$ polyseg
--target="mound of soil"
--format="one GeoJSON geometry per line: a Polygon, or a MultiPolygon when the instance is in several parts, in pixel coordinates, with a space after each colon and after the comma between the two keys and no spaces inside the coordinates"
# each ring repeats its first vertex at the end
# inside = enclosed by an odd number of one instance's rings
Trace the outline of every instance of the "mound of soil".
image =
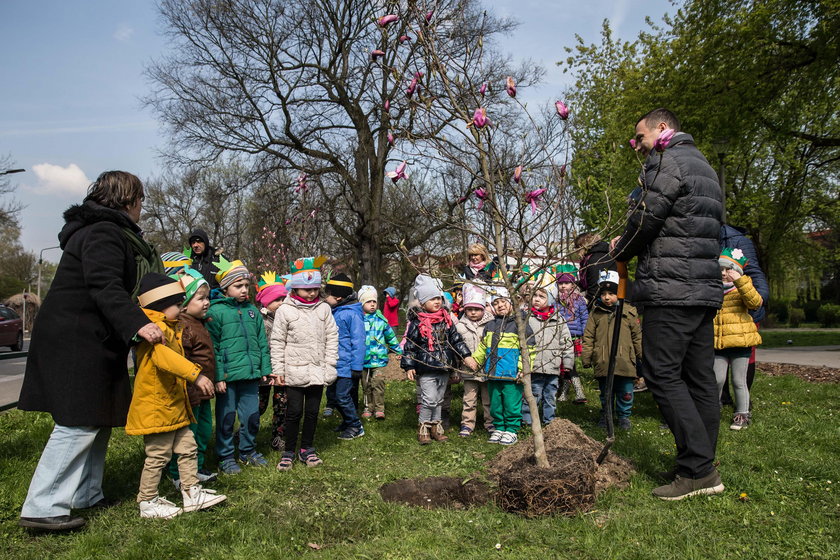
{"type": "Polygon", "coordinates": [[[793,375],[809,382],[820,383],[840,383],[840,369],[822,366],[808,366],[792,364],[778,363],[760,362],[755,365],[759,370],[771,376],[793,375]]]}
{"type": "Polygon", "coordinates": [[[465,509],[473,505],[482,505],[491,500],[490,489],[487,483],[472,479],[465,480],[451,477],[431,477],[422,479],[400,479],[384,485],[380,489],[380,496],[386,501],[421,507],[429,509],[440,508],[465,509]]]}

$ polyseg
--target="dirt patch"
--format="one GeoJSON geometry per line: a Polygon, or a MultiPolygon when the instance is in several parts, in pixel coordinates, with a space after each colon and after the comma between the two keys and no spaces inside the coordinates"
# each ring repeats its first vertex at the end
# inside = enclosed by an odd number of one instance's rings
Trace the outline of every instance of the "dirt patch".
{"type": "Polygon", "coordinates": [[[447,477],[431,477],[422,479],[402,479],[383,485],[379,490],[382,500],[430,509],[439,508],[465,509],[471,506],[484,504],[491,500],[490,488],[487,483],[473,479],[464,480],[459,478],[447,477]]]}
{"type": "Polygon", "coordinates": [[[798,365],[794,364],[759,362],[756,365],[757,369],[770,376],[793,375],[809,382],[820,383],[840,383],[840,369],[836,368],[798,365]]]}

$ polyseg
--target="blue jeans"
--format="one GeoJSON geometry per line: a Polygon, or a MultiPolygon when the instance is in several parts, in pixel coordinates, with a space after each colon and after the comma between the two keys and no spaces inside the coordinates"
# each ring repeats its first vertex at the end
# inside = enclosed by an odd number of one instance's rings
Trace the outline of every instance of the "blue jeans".
{"type": "Polygon", "coordinates": [[[62,426],[55,425],[31,481],[26,499],[22,507],[21,516],[39,518],[69,515],[71,508],[84,508],[89,507],[103,498],[102,483],[106,451],[111,432],[111,427],[62,426]]]}
{"type": "Polygon", "coordinates": [[[239,439],[239,448],[240,456],[252,453],[255,449],[255,442],[259,428],[259,398],[258,393],[259,379],[228,382],[226,393],[216,393],[216,453],[220,461],[234,455],[233,436],[233,430],[237,416],[240,422],[239,439]]]}
{"type": "Polygon", "coordinates": [[[362,424],[357,412],[356,405],[352,397],[353,390],[356,389],[356,399],[358,399],[358,385],[354,383],[353,379],[349,377],[338,377],[335,383],[336,390],[337,410],[342,414],[342,421],[339,427],[339,431],[343,431],[349,428],[360,428],[362,424]]]}
{"type": "MultiPolygon", "coordinates": [[[[552,421],[555,417],[557,393],[559,386],[559,376],[540,373],[531,373],[531,388],[538,407],[542,413],[542,421],[547,424],[552,421]]],[[[523,422],[530,425],[532,422],[530,411],[527,400],[523,399],[522,410],[523,422]]]]}
{"type": "MultiPolygon", "coordinates": [[[[614,376],[613,387],[613,392],[616,415],[619,418],[629,418],[631,414],[634,397],[633,389],[635,378],[631,377],[618,376],[614,376]]],[[[600,391],[600,398],[602,406],[602,414],[606,414],[606,412],[609,408],[607,404],[606,385],[607,377],[597,377],[600,391]]]]}

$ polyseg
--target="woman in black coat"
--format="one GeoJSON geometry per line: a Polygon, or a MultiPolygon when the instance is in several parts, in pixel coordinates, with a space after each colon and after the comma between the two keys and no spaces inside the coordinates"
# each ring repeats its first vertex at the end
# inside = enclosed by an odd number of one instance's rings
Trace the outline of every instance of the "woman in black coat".
{"type": "Polygon", "coordinates": [[[164,335],[146,316],[136,303],[136,289],[140,277],[148,271],[163,272],[160,259],[154,249],[142,239],[138,223],[144,197],[142,182],[135,176],[121,170],[102,173],[91,186],[83,204],[73,206],[64,213],[65,225],[59,235],[60,246],[64,250],[51,287],[34,324],[23,386],[18,407],[23,410],[50,412],[56,424],[33,476],[21,514],[20,525],[32,529],[60,531],[82,527],[84,519],[70,516],[71,510],[106,505],[102,487],[105,453],[112,427],[124,426],[131,397],[127,361],[130,345],[139,337],[153,343],[162,341],[164,335]]]}

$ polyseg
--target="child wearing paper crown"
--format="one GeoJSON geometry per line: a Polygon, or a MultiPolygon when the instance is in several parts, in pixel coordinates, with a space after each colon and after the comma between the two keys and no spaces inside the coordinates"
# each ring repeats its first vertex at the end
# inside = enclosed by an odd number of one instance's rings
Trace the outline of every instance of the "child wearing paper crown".
{"type": "Polygon", "coordinates": [[[164,267],[164,273],[168,276],[177,276],[179,277],[185,274],[185,269],[192,264],[192,260],[183,253],[173,252],[166,252],[161,255],[161,260],[164,267]]]}
{"type": "Polygon", "coordinates": [[[226,474],[237,474],[242,471],[236,462],[233,435],[234,426],[238,415],[240,425],[239,434],[239,460],[246,465],[267,466],[267,461],[256,449],[256,438],[259,428],[259,404],[258,389],[261,381],[268,382],[272,374],[264,323],[257,308],[247,300],[251,274],[240,260],[229,262],[223,256],[216,264],[219,270],[215,277],[225,297],[212,301],[208,313],[209,320],[207,327],[213,341],[216,360],[216,449],[221,470],[226,474]]]}
{"type": "Polygon", "coordinates": [[[363,374],[361,379],[364,398],[364,410],[361,418],[375,418],[381,420],[385,419],[385,381],[381,371],[389,362],[388,351],[401,355],[402,349],[393,330],[384,316],[378,309],[378,295],[376,289],[369,285],[363,285],[357,294],[364,313],[364,322],[366,337],[365,343],[366,349],[363,374]]]}
{"type": "MultiPolygon", "coordinates": [[[[274,272],[265,272],[261,277],[257,284],[256,302],[260,305],[260,312],[263,318],[265,331],[270,347],[270,340],[276,311],[288,294],[284,277],[280,277],[274,272]]],[[[259,413],[261,418],[267,407],[270,398],[272,403],[271,446],[274,450],[281,451],[285,448],[284,433],[285,416],[287,405],[287,394],[286,387],[278,384],[262,384],[259,388],[259,413]],[[273,386],[273,397],[270,395],[273,386]]]]}
{"type": "MultiPolygon", "coordinates": [[[[581,340],[589,315],[586,300],[576,284],[577,270],[573,264],[561,264],[556,267],[558,292],[557,305],[560,314],[566,322],[573,341],[575,357],[579,357],[582,351],[581,340]]],[[[571,369],[566,369],[562,372],[563,382],[558,400],[565,402],[570,385],[575,389],[575,398],[572,403],[581,405],[587,402],[581,381],[575,365],[571,369]]]]}
{"type": "MultiPolygon", "coordinates": [[[[487,377],[491,406],[491,412],[496,430],[491,435],[487,442],[505,445],[512,445],[518,442],[518,432],[522,422],[522,406],[524,387],[521,381],[523,365],[517,324],[514,314],[518,312],[515,308],[508,289],[502,285],[489,288],[494,318],[485,327],[483,337],[472,356],[478,367],[482,366],[487,377]]],[[[535,348],[534,332],[526,322],[526,339],[528,350],[528,358],[533,367],[535,348]]]]}
{"type": "Polygon", "coordinates": [[[632,429],[630,419],[634,398],[633,388],[636,375],[636,363],[642,352],[642,339],[637,310],[631,305],[625,302],[623,306],[619,344],[613,378],[613,403],[609,403],[606,392],[608,367],[615,320],[619,276],[617,271],[604,270],[601,274],[599,285],[599,294],[585,328],[582,347],[582,362],[585,367],[593,367],[599,385],[602,408],[601,415],[598,425],[603,428],[607,428],[607,414],[611,414],[615,407],[619,428],[626,430],[632,429]]]}
{"type": "MultiPolygon", "coordinates": [[[[535,335],[536,353],[531,378],[531,386],[533,394],[542,414],[542,421],[547,424],[555,418],[556,406],[560,375],[564,371],[572,371],[574,364],[573,342],[566,323],[556,312],[557,289],[553,275],[545,274],[535,285],[531,298],[529,325],[535,335]]],[[[523,401],[523,421],[530,425],[532,421],[530,410],[527,401],[523,401]]]]}
{"type": "Polygon", "coordinates": [[[201,373],[201,367],[185,358],[183,354],[181,328],[177,319],[185,296],[184,287],[177,281],[159,273],[148,273],[140,280],[138,300],[147,317],[163,331],[165,343],[151,344],[142,340],[137,347],[137,372],[125,430],[128,435],[143,435],[146,455],[137,498],[141,517],[150,518],[171,518],[185,511],[204,509],[225,500],[226,496],[202,488],[197,477],[196,443],[189,425],[196,421],[187,398],[186,383],[194,384],[203,396],[213,396],[213,382],[201,373]],[[173,454],[177,452],[183,502],[183,510],[159,495],[158,488],[163,473],[173,454]]]}
{"type": "Polygon", "coordinates": [[[338,329],[328,304],[320,299],[321,275],[320,268],[326,258],[322,256],[316,258],[310,257],[298,259],[290,264],[291,276],[287,282],[289,293],[276,310],[270,340],[272,368],[279,378],[280,385],[285,386],[287,394],[287,405],[284,430],[285,444],[281,459],[277,466],[280,471],[289,471],[294,464],[301,418],[303,422],[298,459],[310,468],[322,464],[314,448],[314,437],[317,425],[319,409],[324,387],[335,381],[338,356],[338,329]]]}
{"type": "Polygon", "coordinates": [[[418,441],[422,446],[434,441],[446,441],[441,414],[443,400],[455,360],[460,357],[471,370],[478,367],[470,356],[470,352],[457,329],[448,310],[443,307],[443,293],[440,281],[429,276],[421,274],[415,280],[411,295],[419,302],[420,310],[410,309],[401,366],[411,381],[418,377],[421,396],[419,416],[418,441]]]}
{"type": "Polygon", "coordinates": [[[762,298],[753,285],[751,278],[743,273],[748,260],[740,249],[724,248],[719,258],[724,294],[722,306],[714,319],[715,360],[714,367],[717,381],[719,397],[726,380],[727,370],[731,367],[731,376],[735,398],[735,411],[730,429],[739,430],[748,426],[751,421],[749,406],[750,398],[746,377],[752,347],[761,344],[762,340],[755,324],[748,311],[760,308],[763,302],[762,298]]]}
{"type": "MultiPolygon", "coordinates": [[[[472,283],[465,283],[462,288],[462,308],[463,314],[455,326],[470,351],[474,352],[483,336],[485,325],[493,318],[493,314],[486,307],[486,301],[487,295],[484,289],[472,283]]],[[[474,373],[467,368],[461,368],[459,373],[463,383],[463,406],[459,433],[460,437],[470,437],[476,428],[479,397],[483,407],[483,420],[485,429],[491,434],[495,429],[490,412],[490,399],[486,379],[482,376],[474,373]]]]}
{"type": "MultiPolygon", "coordinates": [[[[215,357],[212,340],[205,326],[206,315],[210,305],[209,294],[209,285],[200,272],[185,266],[179,280],[185,291],[185,298],[178,317],[182,330],[182,341],[184,356],[201,367],[202,375],[215,383],[215,357]]],[[[205,468],[205,453],[213,432],[212,395],[204,395],[192,385],[187,385],[187,395],[196,421],[189,426],[194,436],[197,448],[198,479],[202,483],[211,482],[217,478],[217,474],[205,468]]],[[[177,489],[181,488],[176,456],[169,462],[169,474],[177,489]]]]}

